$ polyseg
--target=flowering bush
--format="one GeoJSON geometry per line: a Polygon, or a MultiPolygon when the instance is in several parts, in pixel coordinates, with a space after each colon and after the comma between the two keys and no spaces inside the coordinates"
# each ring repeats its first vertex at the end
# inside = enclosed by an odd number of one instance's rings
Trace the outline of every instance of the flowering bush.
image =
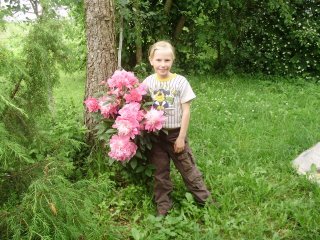
{"type": "MultiPolygon", "coordinates": [[[[146,150],[152,148],[148,134],[152,132],[156,132],[161,129],[165,119],[164,112],[153,109],[148,101],[146,86],[140,83],[133,73],[122,70],[116,70],[112,77],[101,83],[106,87],[106,91],[101,97],[90,97],[84,101],[89,112],[94,113],[98,122],[97,127],[99,137],[108,143],[109,149],[108,155],[113,159],[119,161],[128,161],[135,157],[146,158],[143,155],[146,150]]],[[[133,168],[138,164],[134,161],[132,164],[133,168]]]]}

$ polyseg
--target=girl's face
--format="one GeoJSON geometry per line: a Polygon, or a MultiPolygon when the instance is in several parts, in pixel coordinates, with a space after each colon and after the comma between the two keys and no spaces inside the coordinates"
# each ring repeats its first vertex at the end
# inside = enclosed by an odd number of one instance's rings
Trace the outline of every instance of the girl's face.
{"type": "Polygon", "coordinates": [[[150,61],[150,63],[153,67],[156,74],[161,78],[165,78],[170,76],[171,72],[170,72],[173,62],[173,54],[171,49],[163,48],[162,48],[154,51],[154,53],[153,57],[149,59],[150,61]]]}

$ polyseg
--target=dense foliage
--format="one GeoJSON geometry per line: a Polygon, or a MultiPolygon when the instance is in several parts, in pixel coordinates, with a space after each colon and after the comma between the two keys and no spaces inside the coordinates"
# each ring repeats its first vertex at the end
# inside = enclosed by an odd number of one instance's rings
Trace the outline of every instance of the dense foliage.
{"type": "Polygon", "coordinates": [[[136,54],[140,50],[143,55],[143,63],[147,61],[148,46],[156,40],[165,38],[171,40],[177,48],[178,64],[181,69],[199,73],[221,70],[228,72],[235,72],[262,73],[276,75],[302,76],[306,78],[319,76],[319,66],[318,59],[320,59],[319,47],[320,41],[319,25],[320,17],[320,4],[317,0],[299,1],[280,1],[272,0],[264,1],[248,0],[226,1],[218,0],[204,1],[165,1],[165,4],[160,1],[119,1],[118,14],[125,18],[124,28],[125,32],[125,53],[123,58],[126,65],[131,67],[142,64],[136,54]]]}
{"type": "MultiPolygon", "coordinates": [[[[202,73],[222,71],[226,73],[234,73],[241,72],[288,76],[300,76],[306,79],[317,78],[320,74],[318,59],[320,59],[320,32],[319,28],[320,14],[320,3],[316,0],[279,1],[275,0],[260,1],[256,0],[244,0],[228,1],[218,0],[202,1],[198,0],[192,1],[181,1],[167,0],[163,1],[147,0],[140,1],[134,0],[116,0],[117,18],[117,30],[124,29],[124,46],[122,54],[123,67],[129,70],[134,70],[142,75],[147,69],[148,47],[158,39],[170,39],[177,48],[177,67],[191,73],[202,73]]],[[[79,0],[52,0],[41,2],[52,16],[55,16],[57,7],[64,5],[69,8],[78,25],[84,27],[83,2],[79,0]]],[[[22,10],[26,5],[19,5],[19,1],[10,1],[10,11],[22,10]]],[[[86,55],[82,53],[78,57],[84,61],[86,55]]],[[[85,41],[81,40],[79,45],[85,46],[85,41]]],[[[9,11],[2,9],[1,14],[9,11]]]]}
{"type": "Polygon", "coordinates": [[[243,37],[235,49],[234,54],[239,59],[234,59],[235,65],[245,68],[247,72],[260,71],[269,74],[277,74],[293,76],[300,76],[307,78],[314,76],[319,77],[320,69],[319,61],[320,57],[320,29],[319,25],[320,17],[320,2],[309,0],[307,1],[290,1],[282,2],[278,1],[258,2],[249,6],[246,19],[246,29],[243,33],[243,37]]]}
{"type": "MultiPolygon", "coordinates": [[[[1,44],[0,63],[0,80],[2,86],[0,92],[0,131],[1,135],[0,144],[0,206],[7,210],[0,211],[1,220],[0,233],[0,239],[21,239],[21,234],[28,230],[30,237],[45,235],[32,228],[37,228],[39,221],[44,222],[43,215],[38,222],[30,212],[36,210],[32,206],[33,191],[39,191],[44,193],[44,200],[48,198],[46,194],[53,194],[52,187],[59,184],[65,184],[62,176],[72,177],[73,160],[85,145],[83,141],[85,129],[81,125],[73,116],[78,115],[72,107],[67,105],[56,108],[53,92],[58,83],[60,69],[68,70],[72,68],[71,64],[74,60],[71,53],[73,48],[66,47],[66,38],[62,37],[63,33],[62,23],[56,19],[41,17],[32,25],[21,24],[26,31],[25,36],[17,35],[1,44]],[[53,178],[58,180],[54,183],[48,180],[48,172],[58,175],[53,178]],[[29,220],[37,224],[25,226],[22,222],[30,223],[29,220]],[[26,230],[29,226],[33,229],[26,230]]],[[[56,193],[56,197],[62,194],[59,189],[56,193]]],[[[39,203],[42,208],[45,203],[36,202],[34,206],[39,203]]],[[[74,207],[76,202],[70,207],[74,207]]]]}

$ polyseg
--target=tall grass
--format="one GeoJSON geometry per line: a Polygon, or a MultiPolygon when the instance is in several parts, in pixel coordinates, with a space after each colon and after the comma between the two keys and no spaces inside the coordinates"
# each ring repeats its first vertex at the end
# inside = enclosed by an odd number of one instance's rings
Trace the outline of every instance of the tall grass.
{"type": "Polygon", "coordinates": [[[54,100],[58,108],[61,104],[67,103],[72,104],[73,104],[78,112],[79,112],[79,116],[82,117],[83,115],[83,109],[84,111],[83,105],[85,89],[85,80],[86,76],[84,71],[80,71],[76,72],[67,74],[63,72],[60,72],[60,80],[57,87],[54,90],[54,100]]]}
{"type": "MultiPolygon", "coordinates": [[[[318,239],[320,234],[320,193],[319,186],[298,175],[290,163],[299,154],[320,140],[318,105],[320,94],[320,85],[316,83],[296,81],[288,81],[284,79],[262,80],[252,77],[246,78],[234,77],[230,78],[210,77],[189,78],[198,98],[192,103],[192,115],[189,133],[190,142],[205,180],[213,195],[221,203],[221,210],[211,206],[201,207],[196,205],[186,190],[179,175],[175,169],[172,170],[172,177],[176,188],[172,194],[175,204],[169,215],[162,219],[154,217],[155,207],[152,201],[152,191],[149,187],[129,183],[124,186],[118,185],[114,192],[114,197],[103,202],[104,209],[110,213],[113,221],[121,230],[122,238],[145,239],[318,239]]],[[[78,108],[82,103],[83,89],[74,82],[65,80],[57,91],[57,95],[72,98],[78,108]]]]}

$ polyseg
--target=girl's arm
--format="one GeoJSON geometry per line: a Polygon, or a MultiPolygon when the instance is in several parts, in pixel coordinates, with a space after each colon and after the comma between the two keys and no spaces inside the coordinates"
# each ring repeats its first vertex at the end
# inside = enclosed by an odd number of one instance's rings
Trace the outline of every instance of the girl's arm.
{"type": "Polygon", "coordinates": [[[179,153],[183,151],[185,147],[185,140],[186,138],[189,125],[190,117],[190,109],[191,101],[187,102],[182,104],[182,117],[180,130],[179,135],[174,145],[174,151],[177,153],[179,153]]]}

